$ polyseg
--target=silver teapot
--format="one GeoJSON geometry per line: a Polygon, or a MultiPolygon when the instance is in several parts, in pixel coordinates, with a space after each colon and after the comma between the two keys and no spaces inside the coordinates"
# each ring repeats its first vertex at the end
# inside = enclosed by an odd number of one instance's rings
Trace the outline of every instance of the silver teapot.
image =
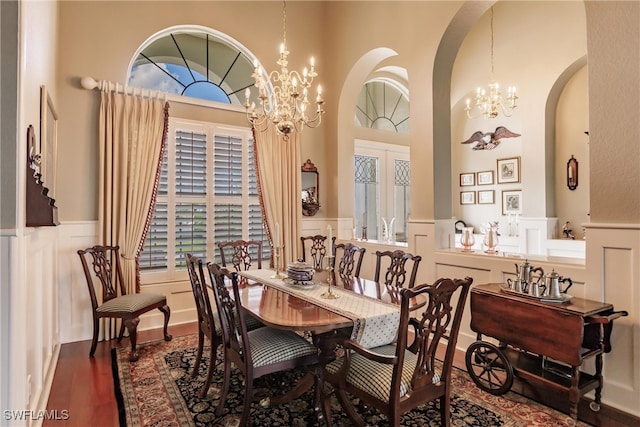
{"type": "Polygon", "coordinates": [[[533,267],[525,258],[525,262],[520,265],[516,263],[517,282],[523,283],[524,291],[528,291],[530,284],[539,282],[544,275],[544,271],[542,267],[533,267]],[[538,272],[539,276],[534,281],[534,273],[538,272]]]}
{"type": "Polygon", "coordinates": [[[564,295],[573,284],[572,280],[568,277],[564,278],[557,273],[553,269],[552,272],[547,274],[545,277],[545,284],[544,282],[545,289],[544,296],[556,299],[561,299],[564,292],[564,295]],[[564,282],[568,282],[568,286],[563,289],[561,287],[561,283],[566,283],[564,282]]]}

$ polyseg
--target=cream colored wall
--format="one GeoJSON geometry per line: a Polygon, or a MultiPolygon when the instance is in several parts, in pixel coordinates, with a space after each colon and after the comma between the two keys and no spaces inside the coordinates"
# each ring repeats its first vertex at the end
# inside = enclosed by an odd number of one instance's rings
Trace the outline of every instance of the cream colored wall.
{"type": "MultiPolygon", "coordinates": [[[[555,198],[556,216],[560,227],[566,222],[570,220],[575,239],[582,239],[584,235],[581,225],[589,222],[589,190],[590,186],[589,145],[589,137],[583,132],[588,131],[588,71],[586,66],[580,69],[569,81],[561,94],[557,107],[555,136],[556,140],[555,149],[555,198]],[[578,160],[578,187],[574,190],[570,190],[567,186],[567,161],[573,156],[578,160]]],[[[556,231],[555,238],[562,238],[561,228],[556,231]]]]}
{"type": "MultiPolygon", "coordinates": [[[[468,119],[464,111],[466,99],[474,97],[476,87],[486,88],[491,79],[490,12],[486,12],[472,28],[460,47],[453,70],[451,94],[452,114],[451,139],[453,181],[451,187],[454,216],[479,229],[480,225],[489,221],[500,221],[502,232],[506,230],[507,218],[502,215],[502,191],[522,190],[523,217],[540,218],[548,216],[546,190],[547,184],[553,190],[555,159],[553,147],[555,120],[549,121],[545,115],[549,103],[555,111],[553,89],[564,72],[577,60],[586,55],[586,24],[584,6],[581,2],[497,2],[494,7],[494,79],[500,83],[505,97],[507,86],[514,85],[518,88],[518,106],[510,117],[501,114],[495,119],[476,118],[468,119]],[[497,158],[521,157],[521,182],[483,186],[459,187],[459,174],[489,170],[497,172],[497,158]],[[515,138],[506,138],[493,150],[472,150],[473,144],[460,144],[477,131],[493,132],[500,125],[522,135],[515,138]],[[494,190],[496,203],[492,205],[460,205],[459,192],[463,191],[494,190]],[[551,134],[546,132],[551,126],[551,134]]],[[[578,114],[576,118],[563,116],[571,122],[579,120],[584,124],[585,117],[578,114]]],[[[579,225],[584,216],[579,217],[571,221],[579,225]]],[[[588,209],[585,199],[584,212],[588,209]]],[[[567,126],[563,121],[559,126],[567,126]]],[[[555,216],[554,208],[550,216],[555,216]]]]}

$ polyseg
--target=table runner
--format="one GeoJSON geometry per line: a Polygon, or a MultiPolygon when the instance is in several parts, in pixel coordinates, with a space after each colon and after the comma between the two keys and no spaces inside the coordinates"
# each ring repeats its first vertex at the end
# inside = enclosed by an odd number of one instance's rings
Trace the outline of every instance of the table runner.
{"type": "Polygon", "coordinates": [[[400,319],[400,307],[395,304],[386,303],[366,296],[360,295],[348,290],[332,287],[332,292],[340,296],[336,299],[326,299],[319,296],[327,291],[327,284],[321,283],[313,289],[305,289],[285,283],[284,280],[272,278],[275,270],[265,269],[257,269],[238,272],[242,276],[261,283],[297,297],[318,306],[349,318],[354,322],[354,326],[351,338],[367,349],[391,343],[396,340],[400,319]]]}

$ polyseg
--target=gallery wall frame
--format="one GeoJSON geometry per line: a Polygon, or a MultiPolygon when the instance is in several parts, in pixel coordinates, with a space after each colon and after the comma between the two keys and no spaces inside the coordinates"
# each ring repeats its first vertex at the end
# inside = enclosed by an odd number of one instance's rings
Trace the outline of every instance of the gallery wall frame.
{"type": "Polygon", "coordinates": [[[460,192],[460,204],[464,205],[475,204],[476,202],[476,192],[474,191],[462,191],[464,192],[460,192]]]}
{"type": "Polygon", "coordinates": [[[471,172],[472,173],[460,173],[460,186],[474,186],[475,184],[475,173],[471,172]]]}
{"type": "Polygon", "coordinates": [[[488,171],[480,171],[476,173],[476,179],[477,185],[490,185],[494,184],[494,171],[490,170],[488,171]]]}
{"type": "Polygon", "coordinates": [[[502,215],[515,214],[522,214],[522,190],[509,190],[507,191],[502,191],[502,215]]]}
{"type": "Polygon", "coordinates": [[[494,204],[495,202],[495,191],[493,190],[479,190],[477,196],[478,200],[478,204],[494,204]]]}
{"type": "Polygon", "coordinates": [[[520,183],[520,156],[516,157],[497,159],[497,184],[512,183],[520,183]]]}
{"type": "Polygon", "coordinates": [[[49,190],[49,196],[54,197],[56,193],[56,173],[57,151],[58,116],[54,105],[45,85],[41,85],[40,113],[40,172],[42,176],[42,182],[49,190]]]}

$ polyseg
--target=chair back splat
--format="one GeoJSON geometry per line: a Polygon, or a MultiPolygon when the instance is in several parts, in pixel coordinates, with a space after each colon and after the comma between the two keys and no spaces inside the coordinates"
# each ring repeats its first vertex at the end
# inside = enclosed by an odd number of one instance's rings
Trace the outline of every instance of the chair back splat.
{"type": "Polygon", "coordinates": [[[216,414],[220,417],[225,409],[225,403],[229,388],[232,362],[245,376],[244,404],[242,418],[239,425],[244,426],[248,425],[253,391],[253,380],[266,374],[288,370],[299,367],[312,368],[316,374],[316,389],[319,390],[318,351],[315,346],[293,331],[283,330],[265,326],[251,331],[247,331],[247,320],[249,313],[242,307],[237,272],[231,272],[211,262],[208,266],[222,330],[224,353],[224,381],[216,414]]]}
{"type": "Polygon", "coordinates": [[[366,248],[358,246],[350,242],[335,244],[333,244],[333,249],[334,261],[333,259],[335,273],[345,280],[347,278],[359,277],[364,254],[366,252],[366,248]]]}
{"type": "Polygon", "coordinates": [[[137,327],[140,315],[157,308],[164,314],[164,339],[169,342],[172,337],[168,333],[168,324],[170,316],[170,310],[164,295],[148,293],[127,294],[120,262],[119,246],[107,246],[97,245],[86,249],[77,251],[81,261],[91,299],[93,323],[93,337],[89,355],[93,358],[97,345],[101,318],[114,318],[122,320],[117,342],[121,341],[124,335],[124,327],[128,330],[131,343],[130,361],[135,362],[139,357],[136,346],[137,334],[137,327]],[[97,300],[96,287],[101,288],[101,300],[97,300]]]}
{"type": "Polygon", "coordinates": [[[301,258],[305,263],[307,260],[307,251],[310,257],[310,264],[315,270],[319,271],[324,269],[324,259],[327,253],[326,241],[327,237],[323,235],[315,235],[311,236],[304,236],[300,237],[302,248],[302,254],[301,258]],[[307,250],[307,242],[309,242],[309,249],[307,250]]]}
{"type": "Polygon", "coordinates": [[[242,240],[238,240],[234,241],[224,242],[218,244],[221,261],[223,267],[227,267],[229,265],[234,267],[236,271],[241,271],[248,270],[253,266],[257,266],[258,269],[262,268],[262,241],[258,241],[252,240],[248,241],[242,240]]]}
{"type": "Polygon", "coordinates": [[[384,283],[387,287],[392,286],[399,288],[405,287],[412,288],[415,283],[418,267],[421,260],[421,256],[405,252],[401,250],[393,251],[376,251],[376,268],[374,277],[374,281],[379,283],[384,283]],[[384,280],[381,282],[381,274],[384,268],[384,280]],[[410,273],[406,270],[409,266],[411,268],[410,273]]]}
{"type": "MultiPolygon", "coordinates": [[[[355,425],[364,426],[364,422],[351,402],[350,395],[362,400],[382,412],[388,418],[390,426],[400,426],[400,415],[435,399],[439,399],[441,425],[450,426],[450,406],[451,372],[457,339],[466,299],[473,279],[468,277],[464,279],[440,278],[433,285],[425,284],[414,287],[400,289],[401,315],[396,343],[368,349],[351,340],[344,341],[344,355],[325,366],[325,379],[334,387],[338,399],[355,425]],[[416,312],[410,313],[410,302],[411,298],[427,298],[426,306],[416,312]],[[436,360],[436,352],[439,346],[445,346],[444,361],[436,360]],[[410,326],[412,330],[413,342],[407,347],[410,326]]],[[[326,420],[331,420],[329,398],[324,398],[323,408],[326,420]]]]}

